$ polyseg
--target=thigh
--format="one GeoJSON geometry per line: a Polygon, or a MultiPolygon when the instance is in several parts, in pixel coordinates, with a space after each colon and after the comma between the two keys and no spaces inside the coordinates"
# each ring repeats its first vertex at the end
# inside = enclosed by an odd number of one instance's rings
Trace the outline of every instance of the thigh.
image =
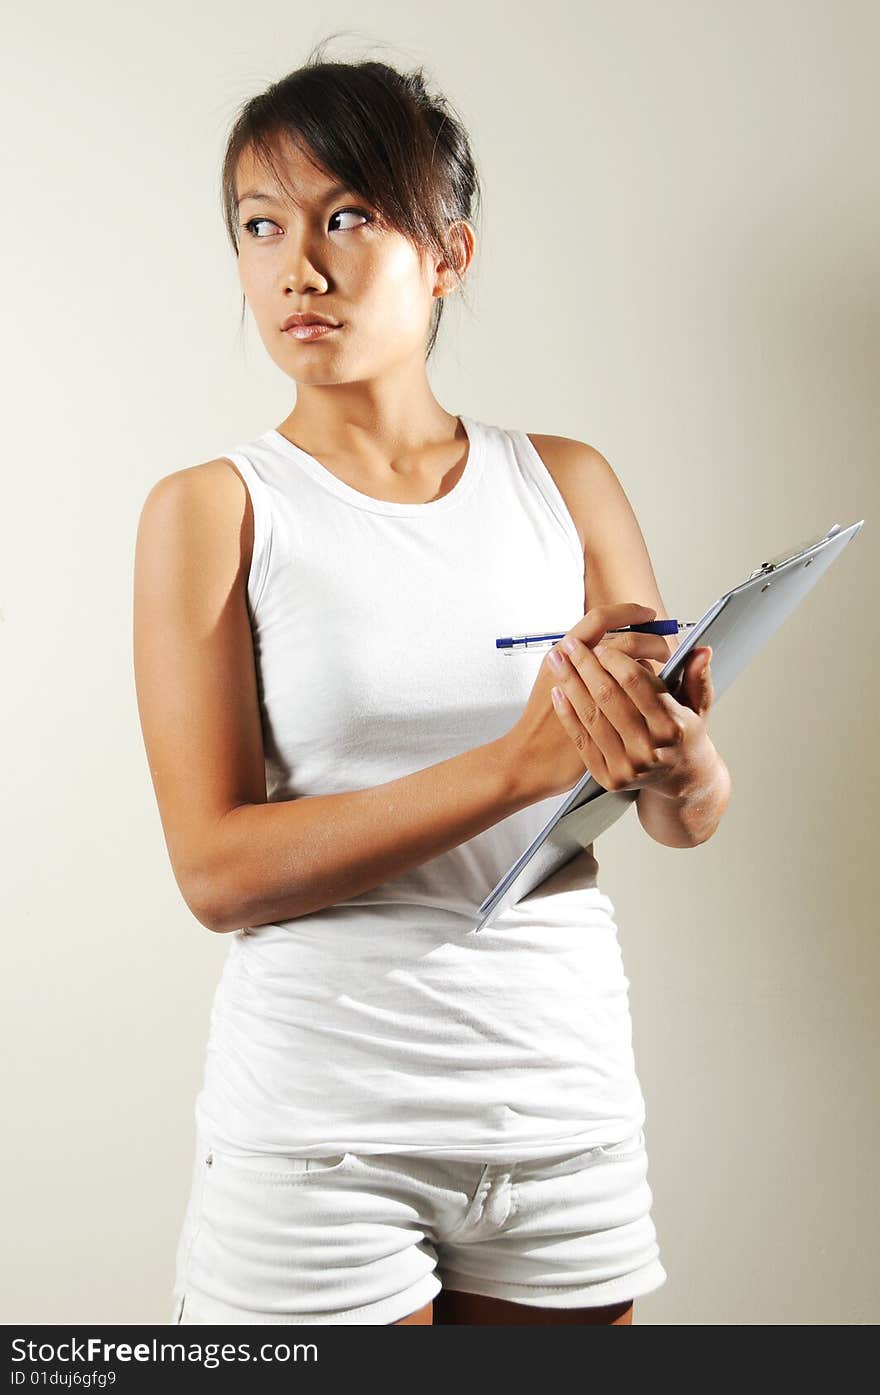
{"type": "Polygon", "coordinates": [[[633,1325],[633,1301],[596,1307],[574,1308],[546,1308],[504,1300],[489,1296],[445,1289],[433,1300],[433,1321],[435,1325],[633,1325]]]}
{"type": "Polygon", "coordinates": [[[434,1319],[433,1309],[434,1307],[433,1300],[416,1311],[403,1318],[397,1320],[394,1325],[433,1325],[434,1319]]]}

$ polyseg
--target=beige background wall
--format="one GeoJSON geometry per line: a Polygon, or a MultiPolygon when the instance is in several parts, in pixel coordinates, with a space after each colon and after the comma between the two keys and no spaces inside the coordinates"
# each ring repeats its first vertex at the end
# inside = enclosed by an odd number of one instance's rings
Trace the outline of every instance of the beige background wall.
{"type": "Polygon", "coordinates": [[[875,1323],[880,1316],[876,1229],[878,947],[873,835],[877,788],[876,655],[880,303],[876,66],[880,12],[869,0],[773,0],[414,5],[409,3],[206,5],[191,12],[161,0],[144,10],[100,3],[17,8],[1,62],[4,452],[0,566],[3,780],[4,1237],[11,1255],[0,1300],[6,1323],[167,1322],[211,997],[229,942],[200,927],[180,900],[165,850],[137,720],[131,653],[132,564],[137,515],[155,478],[211,457],[283,419],[294,387],[268,359],[251,324],[238,339],[238,277],[221,226],[217,175],[226,131],[238,102],[299,63],[322,34],[355,29],[333,52],[357,58],[375,41],[395,64],[424,62],[468,123],[485,187],[485,218],[467,306],[450,306],[430,373],[442,404],[489,422],[576,437],[596,445],[614,465],[641,520],[668,613],[690,619],[768,555],[836,523],[867,519],[860,536],[710,717],[710,732],[733,772],[733,800],[716,836],[697,850],[666,850],[646,837],[633,812],[597,844],[604,888],[614,901],[628,975],[665,1287],[636,1303],[636,1323],[875,1323]]]}

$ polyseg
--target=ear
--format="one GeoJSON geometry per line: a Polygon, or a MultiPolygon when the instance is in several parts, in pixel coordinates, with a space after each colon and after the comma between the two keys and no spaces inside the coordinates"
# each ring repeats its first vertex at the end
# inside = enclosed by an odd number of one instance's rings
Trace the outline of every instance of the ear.
{"type": "Polygon", "coordinates": [[[468,220],[460,219],[449,225],[446,237],[446,252],[435,262],[435,273],[437,280],[434,289],[444,295],[449,294],[465,276],[473,258],[476,245],[475,233],[468,220]]]}

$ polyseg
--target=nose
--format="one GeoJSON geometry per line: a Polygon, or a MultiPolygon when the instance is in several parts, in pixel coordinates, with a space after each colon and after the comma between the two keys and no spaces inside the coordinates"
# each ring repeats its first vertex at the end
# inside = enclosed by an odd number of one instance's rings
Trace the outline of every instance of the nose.
{"type": "Polygon", "coordinates": [[[309,251],[307,232],[297,236],[296,232],[287,234],[289,240],[286,248],[285,267],[286,283],[299,292],[310,287],[323,291],[327,289],[327,278],[319,269],[309,251]]]}

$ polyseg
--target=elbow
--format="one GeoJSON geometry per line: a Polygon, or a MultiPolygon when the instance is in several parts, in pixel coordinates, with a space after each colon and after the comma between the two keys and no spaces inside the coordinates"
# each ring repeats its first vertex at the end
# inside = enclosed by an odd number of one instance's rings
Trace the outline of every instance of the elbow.
{"type": "Polygon", "coordinates": [[[180,890],[191,913],[204,928],[219,934],[228,933],[241,927],[242,922],[238,915],[238,907],[233,903],[228,891],[228,882],[212,873],[202,872],[179,880],[180,890]]]}
{"type": "Polygon", "coordinates": [[[228,885],[213,879],[209,886],[205,888],[198,902],[199,911],[194,913],[202,925],[216,934],[227,934],[242,928],[246,922],[238,901],[229,894],[228,885]]]}
{"type": "Polygon", "coordinates": [[[203,927],[215,933],[223,933],[226,927],[219,913],[219,899],[210,895],[212,894],[202,886],[200,889],[183,892],[185,902],[192,915],[203,927]]]}
{"type": "Polygon", "coordinates": [[[204,840],[199,854],[190,860],[185,888],[181,887],[188,905],[196,919],[206,928],[217,934],[231,933],[247,924],[247,912],[242,890],[245,878],[239,855],[240,841],[236,839],[237,827],[225,815],[212,832],[212,838],[204,840]]]}
{"type": "Polygon", "coordinates": [[[243,928],[246,922],[243,916],[230,909],[228,902],[214,902],[208,920],[201,922],[215,933],[220,934],[228,934],[243,928]]]}

